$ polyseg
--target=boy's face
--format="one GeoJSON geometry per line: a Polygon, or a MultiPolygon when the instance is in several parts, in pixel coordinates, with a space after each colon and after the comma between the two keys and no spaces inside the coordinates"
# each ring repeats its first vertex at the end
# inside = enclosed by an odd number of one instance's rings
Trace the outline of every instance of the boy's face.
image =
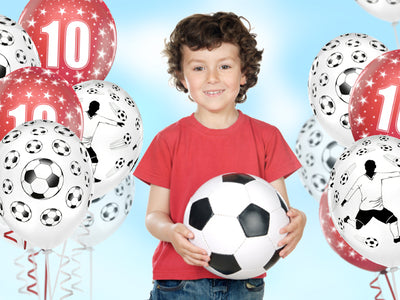
{"type": "Polygon", "coordinates": [[[235,101],[240,89],[240,85],[246,84],[246,77],[241,70],[241,63],[238,46],[230,43],[222,43],[220,47],[211,50],[205,49],[207,48],[194,51],[185,45],[183,48],[182,69],[181,80],[182,84],[188,89],[190,95],[198,105],[198,109],[204,109],[214,112],[235,108],[235,101]]]}

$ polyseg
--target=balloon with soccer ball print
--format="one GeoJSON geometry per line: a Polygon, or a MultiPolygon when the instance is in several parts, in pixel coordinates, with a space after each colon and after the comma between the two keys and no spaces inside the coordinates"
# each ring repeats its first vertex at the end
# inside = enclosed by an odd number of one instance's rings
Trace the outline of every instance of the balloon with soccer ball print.
{"type": "Polygon", "coordinates": [[[392,23],[400,20],[400,0],[355,0],[362,8],[372,15],[383,20],[387,21],[392,23]]]}
{"type": "Polygon", "coordinates": [[[349,245],[338,232],[333,223],[329,210],[328,202],[327,189],[321,195],[319,210],[319,218],[322,231],[328,243],[333,250],[342,258],[349,263],[355,266],[368,271],[375,272],[379,272],[384,270],[387,268],[385,266],[377,264],[367,259],[358,253],[351,247],[349,245]]]}
{"type": "Polygon", "coordinates": [[[37,119],[45,119],[57,122],[69,128],[80,138],[82,137],[83,125],[83,111],[79,100],[75,92],[65,79],[47,69],[39,67],[25,67],[16,70],[0,80],[0,139],[4,137],[7,133],[17,126],[25,122],[37,119]]]}
{"type": "Polygon", "coordinates": [[[399,94],[400,84],[399,80],[400,74],[400,50],[394,50],[385,53],[373,60],[362,72],[358,78],[353,89],[350,99],[349,117],[353,136],[357,140],[367,136],[384,134],[400,138],[400,119],[399,115],[400,99],[400,92],[399,94]]]}
{"type": "Polygon", "coordinates": [[[143,141],[143,129],[142,122],[139,110],[136,104],[126,91],[117,85],[111,82],[96,80],[91,80],[74,86],[76,92],[84,110],[84,120],[83,143],[88,150],[91,159],[95,181],[94,188],[94,198],[98,198],[104,195],[109,191],[120,184],[123,179],[132,171],[138,159],[141,149],[143,141]]]}
{"type": "Polygon", "coordinates": [[[349,100],[352,88],[358,76],[365,67],[375,58],[387,51],[387,47],[379,41],[365,34],[349,33],[335,38],[329,42],[323,47],[315,58],[310,70],[308,84],[308,88],[309,98],[312,110],[318,121],[327,133],[340,144],[346,147],[351,145],[354,141],[350,127],[348,111],[349,111],[349,100]]]}
{"type": "Polygon", "coordinates": [[[0,78],[4,77],[8,74],[17,69],[29,66],[41,66],[38,52],[32,40],[22,27],[13,20],[0,14],[0,78]]]}
{"type": "Polygon", "coordinates": [[[394,267],[400,265],[400,242],[398,218],[400,217],[400,207],[398,199],[400,192],[400,139],[384,135],[374,135],[356,141],[352,146],[345,150],[336,162],[331,172],[330,182],[328,186],[328,201],[333,223],[346,242],[361,255],[375,263],[390,267],[394,267]]]}
{"type": "Polygon", "coordinates": [[[67,80],[72,85],[92,79],[105,79],[110,70],[115,58],[117,43],[117,35],[115,22],[106,4],[101,0],[76,0],[72,1],[56,0],[30,0],[24,9],[18,21],[31,37],[36,46],[39,53],[42,66],[56,72],[67,80]]]}
{"type": "Polygon", "coordinates": [[[0,142],[0,181],[1,185],[0,194],[1,209],[0,214],[8,226],[19,235],[34,246],[44,249],[51,249],[58,245],[69,237],[80,223],[87,211],[93,185],[93,179],[92,170],[88,153],[78,137],[69,129],[55,122],[44,120],[36,120],[21,124],[6,135],[0,142]]]}
{"type": "Polygon", "coordinates": [[[129,213],[133,203],[134,193],[134,180],[133,175],[128,175],[119,185],[105,195],[99,198],[92,199],[89,209],[84,219],[79,227],[77,228],[72,237],[75,240],[86,247],[93,247],[106,239],[116,231],[124,221],[129,213]]]}
{"type": "Polygon", "coordinates": [[[300,178],[304,186],[309,193],[315,200],[319,201],[323,192],[328,184],[330,172],[336,160],[344,150],[344,147],[340,145],[327,134],[313,115],[306,122],[303,126],[298,136],[296,143],[295,152],[302,166],[299,172],[300,178]]]}
{"type": "Polygon", "coordinates": [[[221,277],[232,279],[246,279],[255,277],[262,274],[279,260],[281,247],[278,247],[278,242],[286,236],[278,231],[289,223],[289,218],[286,214],[288,210],[285,202],[276,190],[266,181],[256,176],[239,173],[231,173],[218,176],[207,181],[194,193],[186,207],[183,223],[193,232],[194,238],[190,240],[193,244],[207,251],[211,259],[207,270],[221,277]]]}

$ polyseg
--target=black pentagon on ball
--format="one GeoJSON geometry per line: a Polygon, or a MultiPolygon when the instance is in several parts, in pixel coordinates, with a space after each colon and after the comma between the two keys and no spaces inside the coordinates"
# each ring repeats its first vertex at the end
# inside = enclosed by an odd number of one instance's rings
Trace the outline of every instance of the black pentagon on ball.
{"type": "Polygon", "coordinates": [[[189,220],[189,225],[190,225],[198,230],[202,230],[204,227],[214,214],[213,212],[208,198],[203,198],[193,203],[190,209],[189,220]]]}
{"type": "Polygon", "coordinates": [[[48,184],[49,187],[52,188],[57,187],[59,185],[60,179],[57,175],[53,174],[51,174],[46,180],[48,184]]]}
{"type": "Polygon", "coordinates": [[[279,199],[281,206],[286,213],[288,212],[288,208],[286,203],[283,199],[279,193],[276,193],[279,199]]]}
{"type": "Polygon", "coordinates": [[[280,258],[279,253],[282,249],[283,248],[276,250],[272,257],[271,258],[266,264],[263,268],[266,270],[267,270],[273,266],[280,258]]]}
{"type": "Polygon", "coordinates": [[[230,182],[242,184],[246,184],[254,180],[255,180],[255,178],[247,174],[239,173],[232,173],[230,174],[226,174],[222,176],[222,181],[225,182],[230,182]]]}
{"type": "Polygon", "coordinates": [[[263,236],[268,234],[269,224],[270,220],[270,216],[269,212],[258,206],[252,203],[246,207],[238,217],[239,222],[246,236],[246,237],[250,237],[263,236]]]}
{"type": "Polygon", "coordinates": [[[216,270],[217,271],[225,275],[230,275],[235,273],[241,270],[241,268],[238,263],[234,256],[235,255],[230,255],[215,253],[211,253],[210,257],[209,266],[216,270]]]}
{"type": "Polygon", "coordinates": [[[28,170],[25,172],[24,179],[25,181],[30,184],[34,181],[37,177],[34,170],[28,170]]]}

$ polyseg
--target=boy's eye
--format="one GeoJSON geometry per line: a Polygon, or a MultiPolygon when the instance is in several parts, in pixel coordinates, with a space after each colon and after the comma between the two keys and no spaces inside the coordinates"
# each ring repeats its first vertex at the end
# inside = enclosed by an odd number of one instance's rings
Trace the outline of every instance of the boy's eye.
{"type": "Polygon", "coordinates": [[[228,65],[223,65],[222,64],[221,69],[228,69],[231,67],[228,65]]]}
{"type": "Polygon", "coordinates": [[[204,67],[200,66],[197,66],[192,69],[195,71],[200,71],[204,70],[204,67]]]}

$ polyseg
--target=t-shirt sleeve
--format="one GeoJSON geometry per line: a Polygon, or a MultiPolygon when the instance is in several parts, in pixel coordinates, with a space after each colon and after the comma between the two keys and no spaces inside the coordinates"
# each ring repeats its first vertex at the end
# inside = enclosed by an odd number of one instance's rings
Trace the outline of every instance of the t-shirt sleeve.
{"type": "Polygon", "coordinates": [[[273,127],[273,130],[266,142],[266,149],[265,172],[267,181],[271,182],[276,180],[282,177],[287,178],[293,173],[301,167],[301,165],[299,161],[283,137],[280,131],[275,127],[273,127]]]}
{"type": "Polygon", "coordinates": [[[139,162],[139,163],[134,172],[134,176],[148,184],[152,184],[166,188],[170,188],[170,178],[172,161],[171,158],[171,150],[167,142],[163,137],[161,133],[158,133],[155,137],[139,162]]]}

